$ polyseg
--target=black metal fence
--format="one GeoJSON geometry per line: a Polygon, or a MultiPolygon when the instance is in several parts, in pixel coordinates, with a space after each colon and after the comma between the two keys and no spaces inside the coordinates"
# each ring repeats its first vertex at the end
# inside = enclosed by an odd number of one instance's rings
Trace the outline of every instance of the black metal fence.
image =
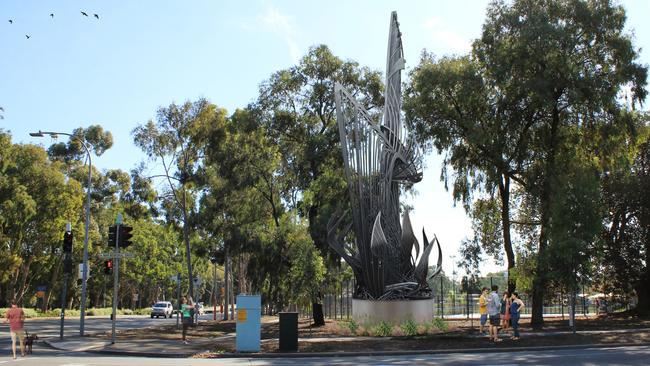
{"type": "MultiPolygon", "coordinates": [[[[461,288],[455,286],[450,290],[443,288],[434,289],[434,316],[438,318],[459,319],[479,319],[479,293],[470,293],[455,291],[461,288]]],[[[352,315],[352,297],[354,286],[353,281],[344,281],[336,285],[336,291],[330,291],[322,296],[323,311],[326,318],[335,319],[349,319],[352,315]]],[[[629,309],[632,304],[618,300],[616,298],[598,295],[588,292],[584,287],[576,295],[576,315],[595,315],[599,313],[610,313],[629,309]]],[[[564,292],[557,294],[547,294],[543,310],[545,316],[568,317],[570,310],[570,296],[564,292]]],[[[529,295],[520,293],[520,297],[525,305],[522,314],[531,314],[531,299],[529,295]]],[[[301,316],[307,317],[311,316],[311,306],[299,309],[301,316]]]]}

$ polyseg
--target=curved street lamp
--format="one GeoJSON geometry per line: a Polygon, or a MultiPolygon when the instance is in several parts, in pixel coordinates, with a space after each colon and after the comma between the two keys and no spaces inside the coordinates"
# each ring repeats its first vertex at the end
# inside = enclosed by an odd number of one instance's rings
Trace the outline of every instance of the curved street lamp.
{"type": "Polygon", "coordinates": [[[55,139],[59,135],[64,135],[78,140],[84,148],[87,154],[89,164],[88,171],[87,202],[86,209],[85,232],[83,254],[82,285],[82,289],[80,311],[80,336],[84,336],[84,329],[87,285],[88,271],[88,247],[89,233],[90,211],[90,206],[91,202],[90,195],[92,175],[92,164],[90,151],[85,141],[69,133],[40,131],[29,133],[30,136],[35,137],[43,137],[47,135],[55,139]]]}

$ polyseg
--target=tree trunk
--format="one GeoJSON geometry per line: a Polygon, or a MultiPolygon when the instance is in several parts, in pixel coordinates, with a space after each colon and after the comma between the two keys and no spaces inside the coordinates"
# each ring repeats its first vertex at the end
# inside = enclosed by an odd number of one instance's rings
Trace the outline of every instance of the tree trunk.
{"type": "Polygon", "coordinates": [[[324,326],[325,324],[323,309],[323,305],[322,304],[317,302],[313,302],[312,305],[312,313],[314,322],[314,326],[324,326]]]}
{"type": "Polygon", "coordinates": [[[224,303],[223,320],[228,320],[229,318],[230,291],[229,280],[230,273],[229,260],[229,253],[228,246],[226,243],[225,248],[225,258],[224,281],[224,303]]]}
{"type": "Polygon", "coordinates": [[[194,300],[194,293],[193,276],[191,258],[191,251],[189,233],[189,228],[187,208],[187,203],[186,192],[184,187],[181,188],[183,189],[182,196],[183,202],[182,206],[183,222],[183,239],[185,244],[187,265],[188,271],[189,290],[189,294],[194,300]]]}
{"type": "Polygon", "coordinates": [[[508,273],[508,292],[513,293],[516,288],[516,280],[512,276],[512,271],[515,266],[515,257],[511,239],[510,228],[511,227],[510,216],[509,198],[510,190],[510,179],[507,175],[503,175],[502,179],[499,183],[499,189],[501,201],[501,216],[503,235],[504,248],[506,253],[508,273]]]}
{"type": "Polygon", "coordinates": [[[642,315],[650,315],[650,286],[647,284],[650,284],[650,235],[646,234],[645,252],[646,256],[645,261],[645,270],[641,277],[641,280],[636,284],[635,289],[637,296],[638,303],[637,304],[637,312],[642,315]]]}
{"type": "Polygon", "coordinates": [[[42,311],[44,312],[48,310],[55,284],[57,283],[62,266],[63,260],[62,256],[58,261],[57,265],[55,265],[54,270],[52,274],[51,280],[44,296],[42,304],[42,311]]]}
{"type": "Polygon", "coordinates": [[[549,150],[546,159],[545,173],[540,198],[540,217],[541,225],[536,269],[534,274],[532,304],[531,326],[536,330],[543,328],[544,323],[543,314],[543,307],[545,290],[547,283],[546,273],[547,269],[546,249],[548,245],[551,220],[551,200],[553,196],[553,181],[555,177],[555,168],[556,148],[558,144],[559,110],[556,102],[552,114],[551,129],[548,141],[549,150]]]}
{"type": "MultiPolygon", "coordinates": [[[[323,248],[322,243],[321,243],[327,235],[318,235],[315,228],[317,220],[318,212],[318,208],[316,205],[312,205],[309,210],[309,221],[310,235],[316,247],[320,249],[323,248]]],[[[314,326],[324,326],[325,324],[323,312],[323,306],[320,297],[316,297],[312,299],[312,316],[314,320],[314,326]]]]}

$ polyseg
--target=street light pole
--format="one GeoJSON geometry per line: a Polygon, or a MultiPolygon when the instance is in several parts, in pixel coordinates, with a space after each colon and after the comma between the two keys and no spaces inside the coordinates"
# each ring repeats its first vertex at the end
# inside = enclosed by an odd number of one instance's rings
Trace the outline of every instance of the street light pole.
{"type": "Polygon", "coordinates": [[[85,141],[76,136],[68,133],[56,132],[46,132],[38,130],[38,132],[28,134],[33,137],[43,137],[47,135],[55,138],[59,135],[64,135],[76,139],[81,143],[85,150],[88,158],[88,177],[87,194],[86,211],[85,230],[83,254],[82,285],[82,289],[80,311],[80,336],[84,336],[85,314],[88,271],[88,247],[89,233],[90,211],[91,198],[90,194],[92,179],[92,164],[90,151],[85,141]]]}

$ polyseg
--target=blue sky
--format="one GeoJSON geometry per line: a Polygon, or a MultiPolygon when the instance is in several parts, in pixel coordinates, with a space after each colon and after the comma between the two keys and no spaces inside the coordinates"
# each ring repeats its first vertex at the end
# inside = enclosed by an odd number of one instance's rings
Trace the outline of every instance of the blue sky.
{"type": "MultiPolygon", "coordinates": [[[[114,147],[92,162],[100,168],[129,170],[146,157],[134,146],[130,131],[154,117],[157,107],[204,97],[230,112],[245,106],[257,96],[258,86],[275,71],[292,66],[312,45],[327,44],[338,57],[354,60],[365,66],[384,72],[390,11],[397,11],[403,37],[407,70],[417,65],[421,51],[425,48],[438,55],[466,53],[472,40],[479,36],[488,2],[483,0],[448,1],[437,0],[409,1],[189,1],[3,0],[0,5],[0,104],[5,110],[0,126],[11,131],[15,142],[49,144],[52,140],[30,138],[28,133],[39,129],[65,132],[99,123],[114,134],[114,147]]],[[[461,207],[453,207],[451,196],[440,183],[440,156],[429,156],[423,181],[416,186],[420,195],[408,199],[413,205],[412,222],[417,233],[424,226],[430,236],[437,234],[443,246],[445,272],[450,273],[460,240],[471,234],[470,224],[461,207]]],[[[650,2],[646,0],[621,1],[628,11],[628,28],[635,33],[635,45],[642,48],[641,61],[650,64],[650,27],[646,19],[650,11],[650,2]]],[[[499,269],[488,259],[482,268],[484,272],[499,269]]]]}

